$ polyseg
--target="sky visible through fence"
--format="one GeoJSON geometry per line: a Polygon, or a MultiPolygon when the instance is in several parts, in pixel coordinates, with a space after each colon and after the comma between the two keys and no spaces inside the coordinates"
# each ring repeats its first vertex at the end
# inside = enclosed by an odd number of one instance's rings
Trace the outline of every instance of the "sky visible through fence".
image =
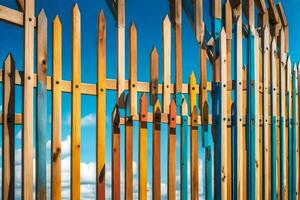
{"type": "MultiPolygon", "coordinates": [[[[96,53],[97,15],[102,8],[105,12],[107,24],[107,78],[116,78],[116,54],[117,50],[115,22],[105,0],[83,0],[71,1],[53,0],[49,1],[43,0],[37,0],[35,14],[39,13],[40,9],[44,7],[48,20],[48,75],[52,76],[52,21],[57,13],[62,21],[63,41],[62,47],[63,51],[62,79],[71,81],[71,12],[76,1],[80,7],[82,21],[81,25],[82,37],[82,83],[96,83],[97,62],[96,53]]],[[[155,45],[159,55],[159,82],[162,83],[162,21],[166,14],[169,14],[169,5],[167,0],[126,0],[126,79],[129,79],[129,55],[128,50],[129,26],[133,21],[137,27],[138,37],[138,81],[150,81],[150,52],[155,45]]],[[[96,194],[95,189],[96,130],[96,97],[82,95],[81,126],[81,199],[95,199],[96,194]]],[[[65,200],[70,198],[70,169],[71,95],[64,93],[62,97],[62,196],[65,200]]],[[[23,29],[0,21],[0,61],[3,62],[8,53],[12,53],[15,60],[17,69],[23,70],[23,29]]],[[[184,13],[182,18],[183,30],[182,40],[183,56],[183,82],[188,83],[190,73],[194,70],[199,84],[199,58],[198,47],[191,24],[184,13]]],[[[300,0],[282,1],[289,25],[291,61],[300,61],[299,39],[300,0]]],[[[116,92],[107,91],[107,111],[106,115],[107,135],[106,159],[107,163],[107,194],[109,197],[111,178],[110,174],[111,160],[111,114],[116,101],[116,92]]],[[[167,189],[167,125],[162,125],[162,131],[161,152],[162,193],[166,199],[167,189]]],[[[21,191],[21,126],[16,126],[15,134],[16,146],[16,198],[20,199],[21,191]]],[[[134,174],[134,196],[137,197],[138,183],[138,125],[135,121],[133,166],[134,174]]],[[[48,91],[48,128],[47,140],[47,182],[50,187],[50,160],[51,118],[51,92],[48,91]]],[[[201,144],[201,134],[199,134],[199,149],[200,195],[204,195],[202,168],[204,156],[204,149],[201,144]]],[[[22,90],[21,86],[16,86],[16,113],[22,113],[22,90]]],[[[122,191],[124,191],[124,134],[121,134],[121,141],[122,191]]],[[[204,21],[210,30],[209,1],[204,1],[204,21]]],[[[152,155],[151,134],[148,134],[148,165],[153,166],[151,161],[152,155]]],[[[172,84],[175,78],[174,71],[175,64],[174,53],[174,33],[172,33],[172,84]]],[[[16,1],[8,0],[2,0],[0,4],[17,9],[16,1]]],[[[179,176],[179,128],[177,133],[177,158],[176,169],[179,176]]],[[[148,169],[149,194],[151,194],[151,183],[152,171],[148,169]]],[[[208,64],[208,81],[212,80],[211,67],[208,64]]],[[[0,102],[2,106],[2,92],[0,92],[0,102]]],[[[179,196],[179,177],[177,187],[179,196]]],[[[2,137],[0,137],[0,146],[2,143],[2,137]]],[[[0,179],[2,176],[2,167],[0,173],[0,179]]],[[[151,123],[148,130],[152,130],[151,123]]],[[[0,90],[3,89],[1,83],[0,90]]]]}

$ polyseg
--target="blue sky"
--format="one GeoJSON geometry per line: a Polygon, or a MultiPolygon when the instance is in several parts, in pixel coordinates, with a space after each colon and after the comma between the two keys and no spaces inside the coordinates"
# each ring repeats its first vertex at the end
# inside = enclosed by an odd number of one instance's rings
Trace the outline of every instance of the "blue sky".
{"type": "MultiPolygon", "coordinates": [[[[162,82],[162,21],[165,15],[169,13],[168,0],[126,0],[126,31],[133,20],[136,25],[138,33],[138,81],[149,81],[150,75],[150,67],[149,57],[151,49],[156,45],[159,55],[159,81],[162,82]]],[[[97,15],[102,8],[105,12],[107,23],[107,78],[116,78],[116,31],[114,19],[104,0],[77,0],[81,12],[82,22],[82,82],[91,83],[96,83],[96,49],[97,15]]],[[[82,173],[82,199],[95,199],[94,189],[95,176],[94,172],[95,162],[95,120],[96,98],[91,96],[82,95],[82,106],[81,151],[82,173]]],[[[48,56],[49,61],[47,75],[52,76],[51,58],[52,54],[52,21],[57,13],[61,19],[63,34],[63,80],[71,80],[71,12],[75,2],[74,0],[63,1],[59,0],[41,0],[36,2],[36,16],[42,7],[44,8],[48,19],[48,56]]],[[[0,21],[0,44],[4,48],[0,48],[0,61],[3,61],[9,52],[13,54],[18,69],[22,70],[23,50],[23,29],[0,21]]],[[[199,61],[198,48],[190,22],[183,12],[183,67],[183,81],[188,84],[188,77],[193,69],[199,82],[199,61]]],[[[69,150],[71,95],[63,93],[62,99],[62,113],[63,171],[63,197],[69,200],[69,158],[70,154],[69,150]]],[[[297,48],[300,43],[299,32],[299,0],[282,1],[289,24],[290,44],[290,53],[294,62],[300,60],[300,54],[297,48]]],[[[115,92],[109,91],[107,97],[107,165],[110,169],[110,146],[111,140],[110,117],[116,97],[115,92]]],[[[20,151],[21,145],[20,134],[21,126],[16,126],[16,155],[19,160],[16,164],[17,176],[16,180],[17,186],[17,197],[20,192],[20,151]]],[[[167,126],[163,124],[162,133],[162,161],[167,160],[167,126]]],[[[137,183],[137,168],[138,156],[137,152],[138,144],[138,133],[135,133],[134,144],[134,157],[135,183],[137,183]]],[[[51,93],[48,91],[48,141],[51,137],[51,93]]],[[[210,30],[209,1],[204,0],[204,21],[210,30]]],[[[21,100],[21,86],[16,88],[16,112],[20,113],[22,109],[21,100]]],[[[167,167],[166,162],[162,162],[162,189],[166,191],[166,179],[167,167]]],[[[2,0],[0,4],[17,9],[16,3],[11,0],[2,0]]],[[[149,170],[151,165],[151,131],[149,131],[148,146],[149,170]]],[[[174,36],[172,32],[172,71],[174,72],[174,36]]],[[[199,171],[202,172],[203,149],[199,148],[199,154],[200,162],[199,171]]],[[[126,51],[126,77],[128,78],[129,67],[128,51],[126,51]]],[[[50,148],[47,148],[47,162],[50,163],[50,148]]],[[[124,134],[121,134],[122,142],[121,147],[124,151],[124,134]]],[[[211,71],[208,65],[208,80],[211,80],[211,71]]],[[[151,185],[151,169],[148,175],[149,185],[151,185]]],[[[179,145],[177,146],[177,161],[179,161],[179,145]]],[[[122,152],[122,168],[124,168],[124,156],[122,152]]],[[[179,144],[179,131],[177,131],[177,140],[179,144]]],[[[2,106],[2,93],[0,93],[0,101],[2,106]]],[[[200,184],[200,193],[203,194],[203,189],[200,184]]],[[[128,32],[126,32],[126,40],[129,37],[128,32]]],[[[201,134],[199,134],[199,141],[201,144],[201,134]]],[[[177,166],[177,173],[179,178],[179,170],[177,166]]],[[[128,40],[125,47],[128,48],[128,40]]],[[[106,187],[109,191],[109,183],[106,187]]],[[[46,146],[50,147],[49,141],[46,146]]],[[[138,124],[134,123],[136,129],[138,124]]],[[[174,82],[174,75],[171,82],[174,82]]],[[[2,83],[0,88],[2,92],[2,83]]]]}

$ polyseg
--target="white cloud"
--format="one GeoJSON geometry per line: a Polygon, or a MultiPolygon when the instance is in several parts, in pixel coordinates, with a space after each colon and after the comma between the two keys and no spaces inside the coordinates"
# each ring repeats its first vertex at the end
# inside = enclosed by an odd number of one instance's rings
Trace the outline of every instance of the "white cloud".
{"type": "MultiPolygon", "coordinates": [[[[64,156],[70,155],[71,141],[70,135],[68,135],[66,139],[62,141],[61,142],[61,155],[64,156]]],[[[48,140],[47,143],[47,148],[50,149],[51,149],[51,140],[48,140]]]]}
{"type": "Polygon", "coordinates": [[[22,129],[20,129],[17,133],[16,138],[20,140],[22,139],[22,129]]]}
{"type": "Polygon", "coordinates": [[[84,127],[90,126],[95,124],[96,122],[96,115],[92,113],[90,114],[89,114],[85,116],[81,119],[81,126],[84,127]]]}

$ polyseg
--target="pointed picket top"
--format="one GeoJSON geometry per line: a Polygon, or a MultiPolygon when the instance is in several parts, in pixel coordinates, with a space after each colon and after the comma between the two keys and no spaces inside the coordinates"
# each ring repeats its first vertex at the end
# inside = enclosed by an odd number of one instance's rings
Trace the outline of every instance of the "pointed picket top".
{"type": "Polygon", "coordinates": [[[156,123],[160,123],[161,121],[161,107],[159,99],[157,99],[153,109],[153,114],[154,112],[153,118],[153,122],[156,123]]]}
{"type": "Polygon", "coordinates": [[[15,64],[15,62],[11,53],[9,53],[5,59],[4,62],[4,66],[10,66],[15,64]]]}
{"type": "Polygon", "coordinates": [[[80,16],[81,15],[80,12],[79,7],[77,3],[76,2],[73,8],[72,12],[74,16],[80,16]]]}
{"type": "Polygon", "coordinates": [[[190,107],[191,113],[193,108],[195,105],[196,107],[196,85],[197,85],[196,81],[196,77],[194,72],[193,70],[189,78],[189,91],[190,97],[189,95],[190,101],[190,107]]]}
{"type": "Polygon", "coordinates": [[[186,100],[184,96],[183,96],[182,100],[181,113],[182,116],[187,116],[188,114],[188,105],[186,100]]]}
{"type": "Polygon", "coordinates": [[[153,58],[154,59],[158,59],[158,54],[156,46],[154,46],[151,51],[150,58],[151,56],[151,60],[153,58]]]}
{"type": "Polygon", "coordinates": [[[154,106],[154,113],[161,113],[161,107],[159,99],[157,99],[154,106]]]}
{"type": "Polygon", "coordinates": [[[171,26],[170,20],[168,15],[166,15],[163,21],[163,26],[166,27],[170,28],[171,26]]]}
{"type": "Polygon", "coordinates": [[[137,30],[134,22],[132,22],[130,26],[129,30],[131,33],[135,33],[136,35],[137,30]]]}
{"type": "Polygon", "coordinates": [[[169,128],[176,128],[176,104],[174,99],[172,99],[172,100],[169,107],[169,128]]]}
{"type": "Polygon", "coordinates": [[[148,106],[147,97],[145,93],[143,93],[140,99],[140,122],[147,122],[148,108],[148,106]]]}
{"type": "Polygon", "coordinates": [[[264,28],[264,35],[270,35],[269,25],[266,25],[264,28]]]}
{"type": "Polygon", "coordinates": [[[197,106],[194,106],[192,110],[191,117],[191,126],[194,127],[198,127],[198,113],[197,106]]]}
{"type": "Polygon", "coordinates": [[[112,113],[112,119],[113,125],[114,127],[118,127],[120,124],[120,115],[118,106],[117,104],[114,108],[113,112],[112,113]]]}
{"type": "Polygon", "coordinates": [[[225,39],[226,39],[226,32],[223,26],[221,30],[220,36],[221,40],[222,38],[225,39]]]}
{"type": "Polygon", "coordinates": [[[39,22],[42,21],[47,22],[47,19],[44,9],[41,9],[41,10],[38,16],[38,20],[39,22]]]}
{"type": "Polygon", "coordinates": [[[104,27],[106,24],[106,19],[104,11],[103,12],[102,8],[98,15],[98,20],[99,24],[100,24],[104,27]]]}
{"type": "Polygon", "coordinates": [[[59,27],[61,27],[61,21],[59,16],[57,15],[56,15],[53,21],[54,26],[59,27]]]}
{"type": "Polygon", "coordinates": [[[290,67],[291,65],[291,59],[290,55],[288,55],[287,60],[287,67],[290,67]]]}

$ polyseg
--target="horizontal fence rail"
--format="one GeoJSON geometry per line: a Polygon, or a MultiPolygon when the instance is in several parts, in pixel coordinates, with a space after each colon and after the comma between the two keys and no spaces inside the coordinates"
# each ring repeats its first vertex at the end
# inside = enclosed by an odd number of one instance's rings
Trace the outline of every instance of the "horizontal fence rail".
{"type": "Polygon", "coordinates": [[[299,104],[300,64],[292,63],[289,53],[288,24],[281,3],[276,4],[271,0],[247,0],[243,2],[238,0],[228,0],[224,3],[220,0],[211,0],[211,32],[209,32],[203,16],[205,9],[202,0],[169,0],[170,12],[162,21],[162,56],[154,46],[150,54],[149,82],[138,81],[137,71],[142,68],[138,64],[138,29],[133,22],[129,28],[129,39],[125,37],[125,0],[106,0],[116,22],[117,42],[117,78],[107,79],[107,47],[106,38],[107,26],[104,11],[99,12],[97,24],[97,83],[81,83],[81,70],[88,66],[81,66],[81,14],[79,6],[75,4],[72,10],[72,57],[72,80],[62,80],[62,25],[58,14],[52,22],[52,76],[47,76],[48,61],[47,46],[47,32],[48,24],[46,14],[43,9],[36,17],[34,11],[34,0],[18,0],[19,11],[0,5],[0,19],[24,28],[24,52],[23,71],[16,70],[15,62],[12,53],[7,56],[0,71],[0,81],[3,85],[3,110],[0,120],[2,127],[2,199],[15,199],[15,146],[14,137],[15,125],[22,125],[22,199],[33,199],[33,145],[36,140],[36,172],[35,189],[36,199],[47,199],[46,168],[47,100],[52,105],[51,136],[51,199],[62,199],[61,167],[62,135],[62,92],[71,93],[71,145],[70,174],[71,180],[70,195],[72,199],[80,199],[81,94],[96,96],[96,199],[105,199],[107,195],[105,178],[107,174],[106,152],[111,151],[112,199],[120,199],[121,195],[128,199],[133,199],[134,186],[133,171],[133,152],[138,150],[138,199],[147,199],[149,194],[149,182],[148,172],[152,171],[152,199],[161,199],[162,191],[161,152],[164,147],[167,151],[167,191],[168,199],[175,199],[179,195],[181,199],[200,199],[199,148],[205,149],[203,173],[205,199],[299,199],[299,144],[299,104]],[[182,13],[188,15],[198,45],[200,77],[191,71],[188,84],[182,81],[183,64],[182,31],[182,13]],[[107,125],[106,121],[107,105],[106,99],[108,91],[116,91],[117,97],[111,117],[111,135],[107,134],[107,125]],[[20,85],[23,89],[23,113],[15,113],[15,85],[20,85]],[[138,122],[138,149],[134,149],[134,121],[138,122]],[[161,145],[162,127],[164,123],[167,127],[167,145],[161,145]],[[171,72],[172,45],[174,45],[175,72],[171,72]],[[121,173],[121,155],[124,151],[125,158],[124,173],[121,173]],[[125,148],[121,149],[123,129],[125,133],[125,148]],[[129,66],[125,67],[126,51],[128,51],[129,66]],[[180,180],[180,194],[177,193],[177,176],[180,180]],[[126,67],[129,67],[129,80],[125,78],[126,67]],[[162,83],[157,80],[162,66],[162,83]],[[152,158],[148,157],[148,148],[151,144],[152,158]],[[212,80],[208,82],[208,71],[212,72],[212,80]],[[52,92],[52,99],[47,99],[47,91],[52,92]],[[180,136],[179,149],[176,142],[178,132],[180,136]],[[125,181],[124,192],[121,182],[123,174],[125,181]],[[108,135],[112,139],[110,144],[106,144],[108,135]],[[125,48],[125,40],[128,39],[129,49],[125,48]],[[159,55],[164,59],[159,67],[159,55]],[[177,164],[180,169],[180,175],[176,174],[177,164]],[[180,162],[176,162],[176,156],[180,154],[180,162]],[[34,105],[38,114],[34,117],[34,105]],[[36,135],[32,132],[36,123],[36,135]],[[153,141],[147,141],[150,133],[153,141]],[[34,73],[34,62],[38,66],[34,73]]]}

